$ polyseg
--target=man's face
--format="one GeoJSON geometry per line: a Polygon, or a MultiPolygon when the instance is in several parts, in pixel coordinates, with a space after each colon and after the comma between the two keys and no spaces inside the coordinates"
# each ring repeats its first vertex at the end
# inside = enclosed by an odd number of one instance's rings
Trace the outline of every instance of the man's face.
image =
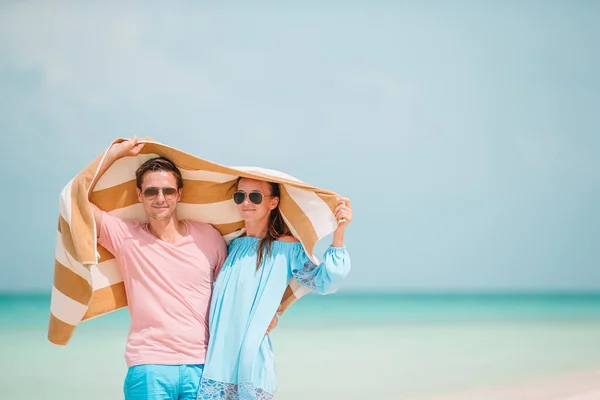
{"type": "Polygon", "coordinates": [[[151,171],[144,174],[142,181],[142,189],[137,188],[138,199],[143,205],[146,214],[149,219],[160,220],[169,219],[176,210],[177,203],[181,200],[181,189],[177,189],[177,181],[176,177],[172,172],[162,171],[151,171]]]}

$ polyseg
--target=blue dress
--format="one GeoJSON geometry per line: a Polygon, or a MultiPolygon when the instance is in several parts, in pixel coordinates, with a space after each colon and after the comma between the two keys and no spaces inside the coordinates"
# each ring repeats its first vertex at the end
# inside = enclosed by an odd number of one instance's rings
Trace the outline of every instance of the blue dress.
{"type": "Polygon", "coordinates": [[[260,268],[256,268],[258,246],[260,239],[251,237],[242,237],[233,240],[229,247],[229,254],[215,282],[210,310],[209,324],[210,336],[205,366],[197,399],[243,400],[252,399],[272,399],[276,388],[274,356],[270,339],[266,331],[278,308],[285,290],[293,276],[302,285],[317,293],[328,294],[337,291],[341,282],[350,271],[350,257],[345,247],[329,247],[325,253],[323,262],[318,266],[309,261],[300,242],[272,242],[272,255],[265,260],[260,268]]]}

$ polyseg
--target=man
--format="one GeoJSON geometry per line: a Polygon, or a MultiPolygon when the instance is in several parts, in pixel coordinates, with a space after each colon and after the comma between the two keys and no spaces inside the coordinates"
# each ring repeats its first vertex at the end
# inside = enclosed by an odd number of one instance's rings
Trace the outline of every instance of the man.
{"type": "MultiPolygon", "coordinates": [[[[183,186],[182,175],[175,165],[166,158],[160,157],[146,161],[136,172],[137,196],[143,206],[148,222],[124,221],[109,214],[92,205],[98,236],[98,242],[115,256],[124,280],[131,319],[125,354],[128,370],[124,385],[125,400],[180,399],[196,399],[200,379],[203,370],[208,339],[208,316],[213,282],[227,255],[227,247],[220,233],[209,224],[178,220],[176,207],[182,196],[183,186]]],[[[100,176],[117,160],[123,157],[138,155],[143,146],[135,137],[110,147],[106,156],[100,176]]]]}

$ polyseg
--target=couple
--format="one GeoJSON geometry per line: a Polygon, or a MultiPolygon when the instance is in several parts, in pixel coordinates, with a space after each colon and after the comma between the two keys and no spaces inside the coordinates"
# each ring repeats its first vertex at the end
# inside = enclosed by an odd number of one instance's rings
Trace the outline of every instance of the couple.
{"type": "MultiPolygon", "coordinates": [[[[343,244],[345,229],[353,217],[348,199],[340,199],[340,204],[334,212],[339,224],[321,265],[315,265],[306,256],[302,246],[291,234],[279,211],[279,185],[245,178],[237,179],[233,199],[245,223],[245,236],[234,239],[228,249],[220,233],[209,224],[178,220],[176,208],[184,190],[181,172],[167,158],[159,157],[144,162],[136,172],[137,196],[143,207],[149,223],[125,221],[109,214],[92,205],[99,243],[116,257],[124,281],[131,318],[125,356],[128,368],[124,388],[125,400],[151,399],[272,399],[276,389],[275,368],[272,348],[268,333],[277,323],[277,310],[285,290],[292,278],[310,290],[323,294],[335,292],[350,270],[350,258],[343,244]]],[[[143,146],[135,137],[110,147],[100,172],[99,177],[119,158],[138,155],[143,146]]]]}

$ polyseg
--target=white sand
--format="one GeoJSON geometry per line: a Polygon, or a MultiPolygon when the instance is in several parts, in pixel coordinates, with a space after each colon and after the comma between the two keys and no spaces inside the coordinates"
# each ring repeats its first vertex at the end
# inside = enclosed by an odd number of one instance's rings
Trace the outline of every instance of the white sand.
{"type": "MultiPolygon", "coordinates": [[[[432,325],[345,329],[341,328],[295,330],[291,333],[284,329],[274,334],[274,339],[280,387],[277,398],[286,399],[425,399],[436,394],[458,393],[468,399],[520,399],[507,390],[508,397],[489,397],[496,389],[487,388],[514,388],[527,391],[527,382],[540,382],[532,387],[529,397],[520,398],[547,400],[562,397],[547,397],[547,393],[563,393],[569,396],[600,390],[600,379],[596,379],[596,386],[591,385],[598,375],[575,375],[564,382],[553,379],[539,381],[547,377],[563,376],[574,371],[600,371],[600,325],[576,324],[561,325],[520,323],[499,325],[495,324],[440,326],[432,325]],[[474,392],[471,388],[485,388],[474,392]],[[534,389],[539,391],[540,396],[535,395],[534,389]],[[547,386],[555,381],[555,386],[547,386]]],[[[454,400],[462,400],[463,397],[448,397],[454,400]]]]}
{"type": "MultiPolygon", "coordinates": [[[[362,399],[461,400],[465,399],[550,400],[556,399],[575,400],[599,399],[600,375],[596,373],[568,375],[578,371],[600,371],[600,323],[523,323],[508,324],[446,324],[346,327],[340,326],[297,329],[282,324],[272,334],[276,354],[279,388],[276,400],[362,399]]],[[[126,330],[122,328],[99,329],[99,322],[94,327],[81,325],[68,347],[56,347],[47,342],[45,329],[0,329],[0,352],[2,372],[0,376],[0,398],[15,399],[107,400],[122,399],[122,385],[126,370],[123,358],[126,330]]]]}
{"type": "Polygon", "coordinates": [[[508,387],[484,387],[453,394],[427,397],[421,400],[534,400],[600,400],[600,370],[588,372],[574,373],[537,380],[524,384],[508,387]]]}

